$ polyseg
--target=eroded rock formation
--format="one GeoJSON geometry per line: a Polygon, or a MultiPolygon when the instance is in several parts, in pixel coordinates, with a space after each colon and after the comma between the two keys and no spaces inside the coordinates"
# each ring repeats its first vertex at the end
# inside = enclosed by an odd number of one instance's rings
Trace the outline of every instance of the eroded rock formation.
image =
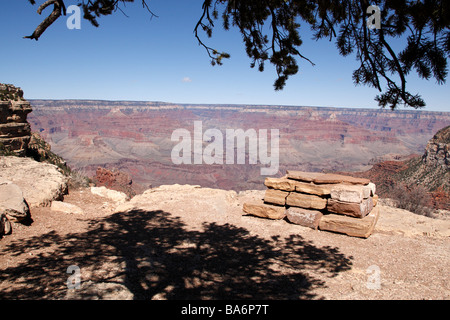
{"type": "Polygon", "coordinates": [[[31,129],[29,124],[27,121],[27,116],[32,110],[30,103],[23,98],[23,91],[19,88],[14,87],[13,85],[3,84],[0,83],[0,152],[14,154],[20,156],[25,156],[31,136],[31,129]]]}
{"type": "Polygon", "coordinates": [[[423,160],[424,164],[434,167],[442,167],[443,169],[450,170],[450,126],[447,127],[442,129],[428,142],[425,153],[423,156],[423,160]]]}

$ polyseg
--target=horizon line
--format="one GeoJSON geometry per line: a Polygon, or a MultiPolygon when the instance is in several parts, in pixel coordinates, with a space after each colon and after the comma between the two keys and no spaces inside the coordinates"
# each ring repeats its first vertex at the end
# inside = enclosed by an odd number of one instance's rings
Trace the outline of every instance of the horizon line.
{"type": "Polygon", "coordinates": [[[427,110],[426,108],[418,109],[403,107],[403,109],[394,109],[378,107],[377,108],[365,107],[334,106],[319,106],[297,105],[255,104],[233,103],[200,103],[178,102],[157,101],[145,100],[127,100],[119,99],[121,100],[103,99],[83,99],[79,98],[71,99],[59,99],[37,98],[28,98],[27,101],[53,101],[57,102],[70,101],[102,102],[109,102],[118,103],[122,102],[162,104],[171,105],[194,106],[224,106],[247,107],[269,107],[292,108],[311,108],[318,109],[322,108],[335,109],[348,109],[365,110],[383,112],[419,112],[442,113],[450,113],[450,111],[441,111],[427,110]]]}

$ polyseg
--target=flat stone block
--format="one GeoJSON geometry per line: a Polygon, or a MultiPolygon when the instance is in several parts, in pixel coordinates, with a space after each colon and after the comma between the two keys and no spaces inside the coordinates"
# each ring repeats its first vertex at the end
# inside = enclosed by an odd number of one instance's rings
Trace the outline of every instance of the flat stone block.
{"type": "Polygon", "coordinates": [[[321,211],[305,209],[301,208],[292,207],[286,210],[286,215],[288,219],[291,223],[314,229],[318,228],[320,220],[323,215],[321,211]]]}
{"type": "Polygon", "coordinates": [[[266,178],[264,183],[266,187],[273,189],[290,192],[297,191],[297,192],[311,194],[321,196],[329,196],[333,185],[316,185],[312,183],[304,182],[299,181],[287,178],[266,178]]]}
{"type": "Polygon", "coordinates": [[[263,218],[278,220],[284,219],[286,217],[285,208],[286,207],[268,205],[260,203],[244,203],[243,207],[243,211],[247,214],[263,218]]]}
{"type": "Polygon", "coordinates": [[[297,182],[296,187],[296,191],[302,193],[310,194],[320,196],[329,196],[331,193],[331,189],[333,185],[316,185],[312,183],[297,182]]]}
{"type": "Polygon", "coordinates": [[[349,216],[359,218],[363,218],[370,213],[373,208],[373,201],[372,197],[367,198],[369,199],[365,199],[360,203],[354,203],[344,202],[337,200],[333,199],[329,199],[326,207],[328,212],[349,216]]]}
{"type": "Polygon", "coordinates": [[[273,189],[267,189],[265,193],[264,200],[265,203],[275,204],[278,205],[285,206],[286,202],[286,199],[289,194],[289,192],[282,191],[273,189]]]}
{"type": "Polygon", "coordinates": [[[315,184],[340,184],[340,183],[360,185],[368,185],[370,182],[370,180],[362,178],[358,178],[349,176],[330,173],[328,174],[316,172],[305,172],[301,171],[287,170],[287,177],[290,179],[306,182],[312,182],[315,184]]]}
{"type": "Polygon", "coordinates": [[[279,190],[286,191],[288,192],[295,191],[296,185],[298,182],[294,180],[292,180],[285,178],[266,178],[264,184],[265,186],[269,188],[279,190]]]}
{"type": "Polygon", "coordinates": [[[319,223],[319,229],[322,230],[340,233],[345,234],[349,236],[355,237],[366,238],[370,237],[374,230],[379,217],[379,208],[377,207],[372,210],[369,215],[362,219],[354,218],[351,217],[333,214],[324,215],[321,219],[319,223]]]}
{"type": "Polygon", "coordinates": [[[362,185],[368,185],[370,182],[370,180],[362,178],[357,178],[349,176],[342,175],[336,174],[321,174],[314,179],[313,182],[317,184],[338,184],[340,183],[362,185]]]}
{"type": "Polygon", "coordinates": [[[290,179],[292,179],[307,182],[313,182],[315,178],[322,174],[323,173],[309,172],[297,171],[291,170],[287,170],[287,177],[290,179]]]}
{"type": "Polygon", "coordinates": [[[367,186],[359,185],[349,185],[339,184],[331,187],[331,198],[340,201],[344,202],[361,203],[365,199],[369,198],[371,193],[371,188],[367,186]]]}
{"type": "Polygon", "coordinates": [[[318,196],[300,193],[294,192],[296,193],[290,193],[288,197],[287,198],[286,203],[288,206],[299,207],[309,209],[314,209],[321,210],[326,208],[327,204],[327,199],[322,198],[318,196]]]}

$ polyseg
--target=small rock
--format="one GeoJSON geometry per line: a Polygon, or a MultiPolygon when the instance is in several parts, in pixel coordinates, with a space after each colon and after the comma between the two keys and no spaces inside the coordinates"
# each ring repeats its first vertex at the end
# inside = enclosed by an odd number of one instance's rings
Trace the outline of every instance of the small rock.
{"type": "Polygon", "coordinates": [[[107,189],[107,188],[103,186],[101,187],[91,187],[91,192],[92,194],[107,198],[113,201],[120,203],[125,203],[127,200],[127,196],[125,193],[113,190],[107,189]]]}
{"type": "Polygon", "coordinates": [[[51,206],[51,210],[65,213],[70,214],[76,214],[83,215],[84,213],[84,211],[80,208],[77,206],[72,204],[59,201],[53,201],[51,206]]]}
{"type": "Polygon", "coordinates": [[[0,214],[0,237],[3,235],[10,235],[12,230],[10,221],[8,219],[5,214],[0,214]]]}
{"type": "Polygon", "coordinates": [[[10,181],[1,179],[0,182],[0,212],[5,214],[8,219],[13,222],[20,222],[26,218],[29,214],[29,209],[28,205],[23,196],[22,189],[21,191],[20,187],[10,181]]]}

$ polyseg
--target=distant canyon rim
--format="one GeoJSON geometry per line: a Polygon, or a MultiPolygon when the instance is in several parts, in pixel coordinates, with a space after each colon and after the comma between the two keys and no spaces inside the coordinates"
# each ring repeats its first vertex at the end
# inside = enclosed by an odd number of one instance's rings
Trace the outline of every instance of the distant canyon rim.
{"type": "MultiPolygon", "coordinates": [[[[181,128],[192,130],[196,121],[201,121],[204,131],[213,130],[224,133],[228,130],[279,130],[279,169],[273,176],[282,176],[289,169],[308,171],[338,171],[355,172],[368,170],[379,161],[401,159],[412,154],[422,155],[427,142],[437,131],[450,124],[450,113],[412,110],[399,110],[290,106],[176,104],[160,102],[83,100],[29,100],[34,110],[28,117],[32,130],[39,133],[52,147],[53,151],[63,157],[72,168],[92,177],[97,168],[117,169],[130,175],[134,183],[145,187],[169,184],[190,184],[236,191],[262,189],[265,176],[261,175],[261,163],[252,164],[247,150],[244,164],[233,163],[211,164],[174,164],[170,154],[178,142],[170,140],[174,131],[181,128]]],[[[202,141],[205,149],[212,141],[202,141]]]]}

